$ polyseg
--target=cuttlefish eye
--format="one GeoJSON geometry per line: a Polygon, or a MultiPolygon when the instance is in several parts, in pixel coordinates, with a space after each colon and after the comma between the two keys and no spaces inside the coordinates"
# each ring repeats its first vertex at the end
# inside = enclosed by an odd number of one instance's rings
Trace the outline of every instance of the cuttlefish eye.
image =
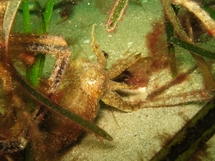
{"type": "Polygon", "coordinates": [[[84,91],[88,94],[94,97],[98,98],[102,95],[104,86],[105,78],[104,72],[97,70],[99,69],[94,68],[90,68],[89,70],[84,71],[84,72],[81,77],[81,86],[84,91]]]}

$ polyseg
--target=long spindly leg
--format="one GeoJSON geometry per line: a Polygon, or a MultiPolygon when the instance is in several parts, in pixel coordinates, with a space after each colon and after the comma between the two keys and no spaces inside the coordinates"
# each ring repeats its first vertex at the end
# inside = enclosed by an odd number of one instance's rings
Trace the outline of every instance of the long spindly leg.
{"type": "Polygon", "coordinates": [[[104,103],[120,110],[126,112],[131,112],[139,108],[137,107],[139,106],[134,106],[125,101],[115,92],[108,90],[104,93],[104,94],[101,99],[104,103]]]}
{"type": "MultiPolygon", "coordinates": [[[[39,53],[50,54],[54,54],[56,58],[54,69],[49,79],[49,86],[47,87],[48,91],[45,93],[49,96],[55,91],[59,83],[68,62],[70,54],[66,41],[61,37],[57,36],[43,35],[12,35],[10,41],[10,43],[12,50],[19,51],[23,51],[36,53],[41,52],[39,53]]],[[[23,131],[17,139],[1,140],[0,143],[0,153],[13,153],[22,150],[26,147],[28,140],[26,139],[27,137],[27,133],[29,132],[29,128],[27,124],[23,131]]],[[[4,70],[4,66],[3,63],[0,63],[0,74],[2,77],[4,82],[3,85],[5,91],[10,92],[12,91],[13,83],[15,83],[10,80],[11,76],[7,74],[9,73],[4,71],[8,71],[9,70],[4,70]]],[[[39,106],[35,112],[32,120],[29,119],[30,123],[31,121],[34,127],[35,126],[43,119],[39,119],[46,113],[46,109],[43,108],[43,106],[39,106]]],[[[14,92],[13,95],[15,95],[14,92]]]]}
{"type": "Polygon", "coordinates": [[[116,82],[111,80],[107,80],[107,82],[106,83],[109,90],[113,91],[127,89],[133,89],[133,86],[130,86],[124,83],[116,82]]]}
{"type": "Polygon", "coordinates": [[[2,154],[8,153],[12,153],[17,152],[23,150],[26,146],[28,142],[26,138],[22,137],[21,138],[8,140],[2,141],[0,141],[0,153],[4,153],[2,154]]]}
{"type": "Polygon", "coordinates": [[[97,56],[97,60],[103,70],[105,67],[107,62],[106,58],[103,53],[101,49],[100,48],[99,44],[95,41],[94,33],[95,29],[95,25],[97,24],[93,24],[91,34],[91,38],[92,40],[91,45],[91,49],[93,53],[97,56]]]}
{"type": "Polygon", "coordinates": [[[19,51],[23,51],[36,53],[53,54],[55,55],[56,59],[55,65],[52,73],[49,79],[49,87],[46,88],[50,89],[47,92],[48,95],[52,94],[56,90],[62,76],[68,63],[69,58],[71,53],[66,42],[63,38],[59,36],[45,35],[12,35],[10,39],[10,43],[12,50],[19,51]]]}
{"type": "Polygon", "coordinates": [[[108,71],[108,76],[111,80],[112,79],[119,75],[124,71],[130,66],[136,62],[140,57],[141,59],[141,54],[131,53],[133,54],[129,54],[129,56],[125,57],[127,58],[117,60],[111,67],[108,71]]]}

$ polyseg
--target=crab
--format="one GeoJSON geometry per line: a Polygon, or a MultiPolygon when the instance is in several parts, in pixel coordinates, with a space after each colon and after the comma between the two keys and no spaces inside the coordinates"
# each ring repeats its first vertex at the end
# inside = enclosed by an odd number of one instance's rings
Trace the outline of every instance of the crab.
{"type": "MultiPolygon", "coordinates": [[[[116,64],[113,64],[111,68],[107,70],[105,69],[107,60],[103,52],[100,48],[94,37],[94,29],[95,25],[93,25],[91,35],[92,41],[91,46],[92,52],[97,56],[97,61],[93,62],[87,59],[81,58],[72,61],[67,69],[60,86],[58,90],[52,95],[51,99],[55,102],[70,110],[88,120],[93,121],[96,117],[98,113],[99,109],[99,101],[101,100],[106,104],[125,112],[130,112],[136,109],[137,107],[122,99],[120,95],[116,92],[119,90],[126,89],[128,90],[134,88],[134,87],[122,82],[123,83],[112,80],[119,75],[124,71],[132,64],[133,64],[140,58],[140,54],[131,53],[131,56],[126,59],[122,60],[118,60],[116,64]]],[[[55,145],[49,147],[57,147],[61,149],[68,145],[77,140],[78,137],[86,131],[86,130],[66,119],[61,117],[56,117],[55,115],[49,118],[45,124],[48,126],[51,124],[51,129],[46,140],[46,144],[55,145]]]]}
{"type": "MultiPolygon", "coordinates": [[[[68,59],[68,51],[66,50],[65,56],[57,55],[57,60],[52,74],[49,80],[49,87],[43,88],[48,90],[46,93],[53,101],[71,111],[92,122],[97,116],[99,109],[99,101],[101,100],[106,104],[114,107],[122,111],[129,112],[135,110],[135,106],[123,100],[117,92],[118,90],[127,89],[127,90],[135,88],[123,82],[117,82],[112,80],[119,75],[131,65],[135,63],[140,58],[140,54],[133,53],[123,60],[119,60],[108,70],[105,69],[107,61],[104,53],[100,48],[94,37],[94,29],[95,25],[93,25],[91,35],[92,41],[91,46],[92,52],[97,56],[97,62],[92,62],[86,59],[78,59],[71,62],[66,71],[65,65],[68,59]],[[65,70],[65,73],[61,81],[61,77],[65,70]],[[59,83],[61,87],[57,87],[59,83]]],[[[40,153],[35,154],[44,159],[45,155],[47,158],[54,157],[49,154],[56,153],[77,140],[86,130],[80,126],[72,122],[66,118],[56,113],[45,110],[45,114],[37,113],[36,111],[35,117],[22,108],[22,110],[18,112],[16,117],[21,118],[18,122],[23,125],[29,119],[27,127],[32,129],[21,128],[16,135],[17,139],[11,139],[1,142],[2,147],[1,152],[4,153],[11,153],[19,151],[25,148],[30,137],[38,138],[33,140],[34,142],[34,150],[38,148],[43,147],[40,153]],[[24,118],[20,117],[24,114],[24,118]],[[44,120],[44,115],[47,115],[44,120]],[[39,123],[39,129],[37,127],[39,123]]],[[[44,49],[43,44],[39,44],[35,49],[34,42],[36,45],[38,40],[33,37],[30,39],[34,41],[33,46],[30,42],[31,47],[27,47],[28,51],[32,51],[44,49]]],[[[18,50],[22,51],[23,49],[19,47],[19,43],[13,43],[17,41],[15,36],[10,40],[13,45],[13,50],[18,50]]],[[[22,99],[16,95],[21,108],[25,104],[22,99]]],[[[4,80],[8,80],[10,76],[5,76],[4,80]]],[[[44,110],[44,108],[38,108],[39,111],[44,110]]],[[[49,39],[49,36],[45,36],[44,39],[49,39]]],[[[23,45],[26,49],[28,43],[23,45]]],[[[56,51],[50,51],[50,53],[56,53],[56,51]]],[[[24,37],[20,38],[22,42],[25,37],[24,37]]],[[[40,39],[39,43],[44,43],[40,39]]]]}

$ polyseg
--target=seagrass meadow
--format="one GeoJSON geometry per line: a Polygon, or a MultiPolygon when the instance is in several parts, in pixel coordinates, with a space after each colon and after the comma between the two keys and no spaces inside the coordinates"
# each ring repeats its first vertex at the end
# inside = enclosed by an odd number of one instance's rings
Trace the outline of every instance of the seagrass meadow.
{"type": "Polygon", "coordinates": [[[183,160],[199,160],[210,161],[215,159],[214,153],[215,143],[215,120],[213,116],[215,112],[214,96],[215,84],[214,78],[215,70],[214,60],[215,56],[215,3],[211,0],[204,1],[196,0],[85,0],[2,0],[0,4],[1,9],[0,48],[0,138],[0,160],[22,160],[26,161],[41,160],[57,160],[66,161],[70,160],[103,161],[109,160],[118,161],[126,161],[135,160],[140,161],[183,160]]]}

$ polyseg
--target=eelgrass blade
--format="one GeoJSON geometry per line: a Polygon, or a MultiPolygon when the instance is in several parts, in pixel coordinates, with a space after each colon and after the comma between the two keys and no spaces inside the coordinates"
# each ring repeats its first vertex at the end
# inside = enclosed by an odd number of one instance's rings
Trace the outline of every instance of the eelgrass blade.
{"type": "Polygon", "coordinates": [[[55,2],[54,4],[55,0],[48,0],[46,6],[44,14],[44,18],[46,33],[48,30],[48,29],[50,22],[52,14],[52,13],[54,6],[55,2]]]}
{"type": "Polygon", "coordinates": [[[105,131],[94,124],[84,119],[76,114],[72,112],[67,110],[67,109],[60,106],[52,101],[48,98],[42,94],[40,93],[31,86],[19,75],[17,70],[13,67],[11,63],[10,64],[11,67],[15,78],[27,92],[31,94],[35,99],[43,105],[56,112],[60,114],[81,126],[88,130],[93,132],[98,135],[110,141],[112,140],[112,137],[106,132],[105,131]]]}
{"type": "Polygon", "coordinates": [[[30,33],[31,31],[30,17],[29,6],[29,0],[23,0],[22,3],[23,17],[23,21],[24,33],[30,33]]]}
{"type": "Polygon", "coordinates": [[[106,26],[106,30],[109,32],[110,32],[114,31],[118,23],[122,17],[125,11],[128,4],[128,0],[115,0],[115,3],[110,13],[106,26]]]}
{"type": "Polygon", "coordinates": [[[182,161],[189,160],[189,158],[211,138],[215,133],[215,119],[214,115],[215,111],[215,97],[214,97],[190,120],[168,143],[150,160],[153,161],[162,161],[167,160],[182,161]]]}
{"type": "Polygon", "coordinates": [[[169,41],[174,34],[174,29],[172,25],[169,21],[166,21],[165,26],[166,33],[167,37],[167,41],[168,49],[167,47],[168,52],[168,56],[169,60],[170,70],[173,78],[175,78],[176,77],[178,72],[177,69],[176,65],[175,50],[174,45],[169,41]]]}
{"type": "Polygon", "coordinates": [[[164,10],[165,13],[168,20],[170,21],[174,28],[174,30],[179,36],[181,38],[186,41],[189,41],[189,38],[186,33],[183,29],[182,24],[181,26],[180,22],[177,17],[174,9],[172,6],[170,1],[168,0],[161,0],[164,10]]]}
{"type": "Polygon", "coordinates": [[[26,77],[28,81],[29,81],[31,85],[36,87],[38,85],[38,81],[42,74],[45,61],[45,55],[43,54],[37,54],[35,57],[35,61],[33,65],[33,66],[27,68],[26,71],[26,77]]]}
{"type": "MultiPolygon", "coordinates": [[[[40,53],[37,53],[37,55],[35,59],[35,63],[30,67],[27,69],[26,74],[27,79],[33,86],[37,86],[38,85],[38,81],[42,74],[43,69],[45,61],[45,55],[40,53]]],[[[40,31],[42,31],[41,35],[42,34],[46,33],[48,30],[49,25],[51,18],[55,0],[48,0],[46,6],[44,13],[41,13],[42,12],[41,6],[40,5],[38,1],[35,1],[36,4],[41,14],[42,22],[42,26],[40,31]]],[[[28,12],[24,10],[24,9],[29,10],[26,5],[26,8],[23,8],[23,12],[23,13],[28,12]]]]}
{"type": "MultiPolygon", "coordinates": [[[[183,29],[180,23],[172,6],[170,1],[168,0],[161,0],[164,10],[164,11],[167,16],[169,20],[172,24],[174,28],[174,30],[177,34],[177,35],[184,41],[188,43],[186,44],[193,43],[192,40],[191,40],[183,29]]],[[[192,53],[191,54],[196,62],[201,72],[205,83],[205,87],[210,90],[213,91],[215,90],[215,82],[213,78],[212,74],[209,69],[205,61],[201,56],[193,54],[196,52],[192,53]]],[[[172,37],[170,41],[174,41],[174,37],[172,37]]],[[[208,57],[214,57],[210,53],[208,57]]],[[[198,48],[193,48],[191,50],[195,50],[198,48]]],[[[198,52],[200,50],[197,51],[199,55],[200,54],[202,53],[198,52]]],[[[186,45],[188,46],[188,49],[190,49],[190,46],[186,45]]],[[[179,46],[182,43],[178,43],[179,46]]]]}
{"type": "Polygon", "coordinates": [[[169,41],[172,43],[177,45],[191,52],[203,57],[210,59],[215,59],[215,53],[204,49],[192,44],[187,42],[175,37],[171,37],[169,41]]]}
{"type": "Polygon", "coordinates": [[[204,79],[204,81],[206,89],[213,91],[215,90],[215,82],[211,72],[210,72],[209,68],[205,62],[202,57],[204,57],[210,59],[215,59],[215,53],[208,51],[190,43],[183,41],[175,37],[173,37],[170,39],[170,43],[171,42],[191,52],[193,57],[195,60],[204,79]]]}
{"type": "MultiPolygon", "coordinates": [[[[4,56],[8,57],[6,59],[9,57],[8,52],[8,44],[9,36],[12,26],[14,19],[18,9],[21,2],[21,0],[17,0],[15,1],[8,1],[7,3],[7,7],[5,11],[3,23],[3,29],[5,44],[6,55],[4,56]]],[[[0,2],[3,3],[5,2],[0,2]]]]}
{"type": "Polygon", "coordinates": [[[198,66],[203,78],[205,89],[211,91],[215,91],[215,82],[212,74],[209,68],[209,66],[208,66],[203,58],[203,57],[197,55],[193,53],[191,53],[191,54],[195,60],[197,65],[198,66]]]}
{"type": "Polygon", "coordinates": [[[44,10],[40,4],[38,0],[34,0],[35,5],[37,10],[35,11],[38,11],[38,14],[42,21],[41,26],[38,30],[37,32],[38,34],[42,34],[46,33],[46,30],[44,18],[44,10]]]}
{"type": "MultiPolygon", "coordinates": [[[[38,79],[41,77],[43,69],[45,58],[44,54],[37,54],[35,57],[35,61],[33,65],[33,66],[28,67],[26,70],[26,77],[29,82],[34,86],[37,86],[38,84],[38,79]]],[[[23,20],[23,23],[24,33],[29,33],[31,32],[30,19],[29,5],[29,1],[27,0],[23,0],[25,1],[22,1],[23,20]]]]}

